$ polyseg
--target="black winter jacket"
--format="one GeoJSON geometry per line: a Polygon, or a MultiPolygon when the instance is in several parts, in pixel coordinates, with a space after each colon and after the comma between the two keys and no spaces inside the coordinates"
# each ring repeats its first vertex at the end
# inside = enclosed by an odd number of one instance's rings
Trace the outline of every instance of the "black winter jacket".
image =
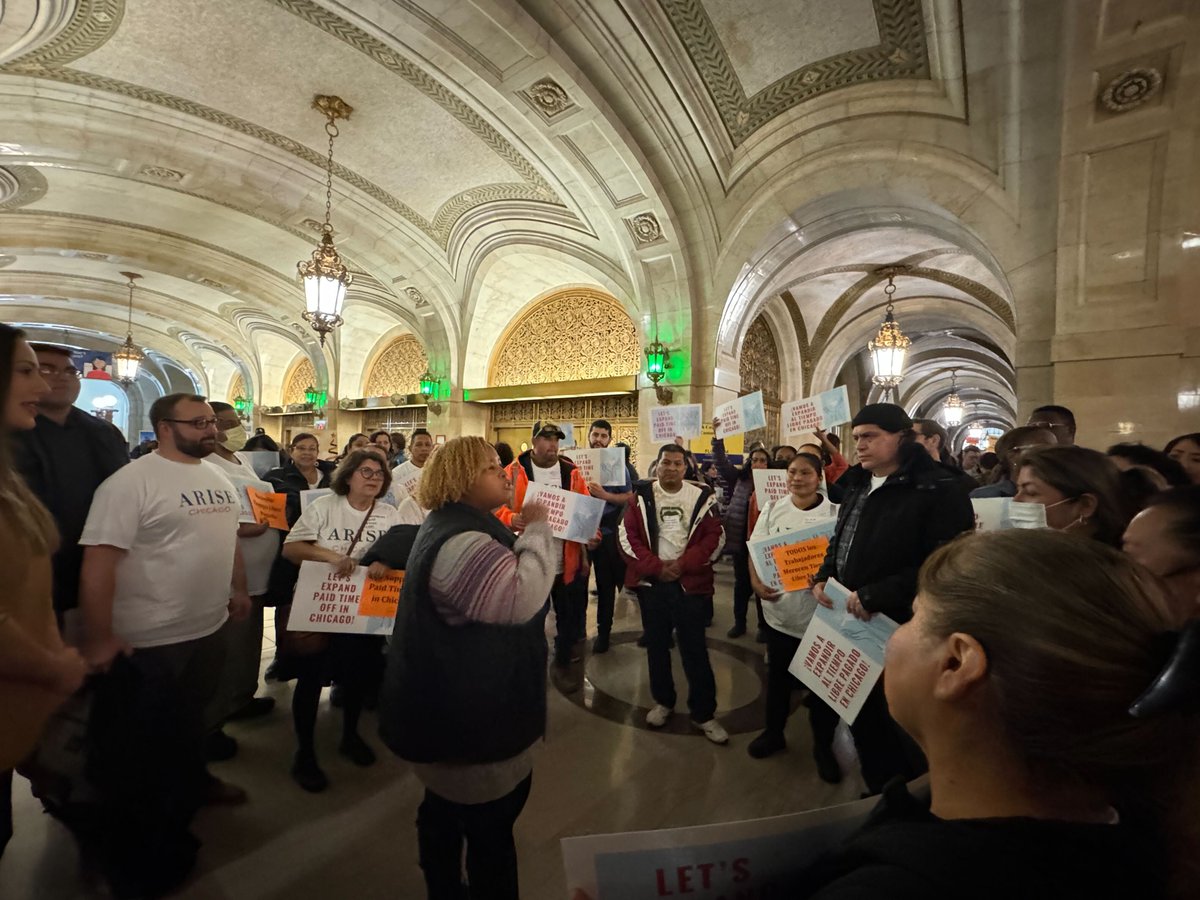
{"type": "Polygon", "coordinates": [[[870,490],[871,474],[860,465],[852,466],[837,482],[844,491],[835,532],[822,566],[816,576],[817,582],[835,578],[851,591],[857,591],[864,608],[872,612],[883,613],[901,623],[911,618],[918,572],[927,557],[941,544],[974,528],[974,513],[963,481],[952,471],[934,462],[918,444],[903,447],[901,468],[867,498],[842,572],[837,568],[838,550],[849,517],[862,493],[870,490]]]}

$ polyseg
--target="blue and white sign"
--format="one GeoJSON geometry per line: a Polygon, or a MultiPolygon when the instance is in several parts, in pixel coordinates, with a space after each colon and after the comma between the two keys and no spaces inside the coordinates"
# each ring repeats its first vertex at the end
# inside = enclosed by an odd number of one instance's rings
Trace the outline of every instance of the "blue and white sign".
{"type": "Polygon", "coordinates": [[[757,391],[720,405],[714,411],[714,417],[718,420],[716,426],[716,437],[721,438],[766,427],[766,423],[762,391],[757,391]]]}
{"type": "Polygon", "coordinates": [[[786,435],[794,435],[823,430],[852,421],[847,388],[843,385],[802,400],[784,403],[781,409],[782,432],[786,435]]]}

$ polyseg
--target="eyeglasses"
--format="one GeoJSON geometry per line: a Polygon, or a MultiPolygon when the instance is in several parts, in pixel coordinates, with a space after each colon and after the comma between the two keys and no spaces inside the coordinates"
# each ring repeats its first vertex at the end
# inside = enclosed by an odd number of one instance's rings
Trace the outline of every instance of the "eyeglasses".
{"type": "Polygon", "coordinates": [[[216,427],[218,424],[218,419],[214,417],[208,418],[199,417],[187,420],[181,419],[164,419],[164,421],[181,424],[186,424],[197,430],[204,430],[210,427],[216,427]]]}
{"type": "Polygon", "coordinates": [[[77,379],[81,378],[81,372],[72,366],[68,366],[64,368],[59,368],[47,365],[40,365],[38,369],[40,374],[46,378],[51,378],[60,376],[77,379]]]}
{"type": "Polygon", "coordinates": [[[355,470],[361,477],[368,480],[382,479],[384,475],[383,471],[379,469],[367,467],[363,466],[355,470]]]}

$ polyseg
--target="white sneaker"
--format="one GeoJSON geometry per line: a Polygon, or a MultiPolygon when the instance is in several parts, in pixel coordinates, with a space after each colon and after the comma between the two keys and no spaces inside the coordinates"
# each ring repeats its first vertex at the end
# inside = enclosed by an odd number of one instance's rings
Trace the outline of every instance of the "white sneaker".
{"type": "Polygon", "coordinates": [[[654,728],[659,728],[665,725],[668,720],[673,714],[673,710],[661,704],[656,704],[647,714],[645,720],[648,725],[654,728]]]}
{"type": "Polygon", "coordinates": [[[724,729],[715,718],[703,723],[698,723],[693,721],[693,725],[701,730],[707,739],[716,744],[723,745],[728,742],[729,736],[725,729],[724,729]]]}

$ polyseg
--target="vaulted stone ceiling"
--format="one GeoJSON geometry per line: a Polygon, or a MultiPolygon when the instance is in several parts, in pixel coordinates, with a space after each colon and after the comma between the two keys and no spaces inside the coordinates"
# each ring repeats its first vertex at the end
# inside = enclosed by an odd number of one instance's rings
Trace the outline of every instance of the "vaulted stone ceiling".
{"type": "MultiPolygon", "coordinates": [[[[126,295],[119,269],[143,272],[134,331],[142,342],[192,372],[216,394],[240,373],[264,402],[275,402],[285,371],[298,352],[309,354],[323,379],[340,371],[339,394],[355,397],[364,361],[383,340],[412,331],[457,387],[480,384],[492,342],[530,299],[556,286],[586,285],[610,291],[648,335],[657,324],[687,351],[697,385],[736,371],[737,339],[757,313],[790,291],[810,335],[832,345],[860,315],[872,267],[919,256],[931,277],[913,294],[946,300],[927,309],[931,322],[954,304],[971,311],[959,325],[1008,355],[1017,325],[1005,273],[1033,255],[1039,235],[1009,236],[1017,202],[1004,192],[1019,179],[1004,138],[1019,98],[1007,73],[1024,50],[996,31],[999,13],[980,0],[793,0],[344,0],[7,0],[0,21],[0,293],[9,321],[42,322],[123,338],[126,295]],[[977,240],[943,240],[935,228],[875,230],[772,269],[752,291],[737,293],[762,249],[809,202],[842,189],[845,180],[933,203],[966,222],[992,220],[1001,247],[983,253],[977,240]],[[343,330],[325,353],[303,323],[294,264],[312,251],[323,208],[324,121],[309,105],[315,93],[338,94],[355,108],[338,138],[332,214],[337,245],[355,272],[343,330]],[[906,141],[928,148],[929,160],[907,153],[906,141]]],[[[851,356],[825,363],[832,378],[851,356]]]]}

